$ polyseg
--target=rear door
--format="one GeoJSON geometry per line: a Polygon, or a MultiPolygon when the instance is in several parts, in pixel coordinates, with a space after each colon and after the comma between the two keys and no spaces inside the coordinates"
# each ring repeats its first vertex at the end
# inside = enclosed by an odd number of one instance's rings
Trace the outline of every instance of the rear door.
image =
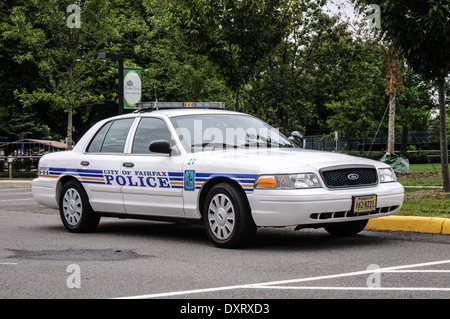
{"type": "Polygon", "coordinates": [[[111,120],[101,127],[91,141],[83,154],[79,158],[77,163],[78,179],[84,186],[89,195],[90,203],[94,210],[100,212],[125,213],[121,191],[121,186],[117,181],[117,176],[120,176],[122,160],[124,156],[124,149],[130,130],[135,118],[126,118],[122,119],[111,120]]]}

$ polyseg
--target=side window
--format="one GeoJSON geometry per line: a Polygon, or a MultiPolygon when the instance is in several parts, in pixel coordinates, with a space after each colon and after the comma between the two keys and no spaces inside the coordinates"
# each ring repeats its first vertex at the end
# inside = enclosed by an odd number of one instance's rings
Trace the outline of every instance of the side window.
{"type": "Polygon", "coordinates": [[[129,119],[125,119],[113,121],[108,123],[101,128],[94,137],[91,142],[88,148],[88,152],[118,153],[123,153],[124,147],[129,130],[134,120],[133,117],[129,119]]]}
{"type": "Polygon", "coordinates": [[[142,154],[146,154],[150,153],[149,146],[152,141],[159,140],[164,140],[171,141],[171,135],[169,130],[166,124],[163,120],[156,118],[145,117],[140,120],[134,139],[132,149],[132,153],[142,154]]]}
{"type": "Polygon", "coordinates": [[[99,130],[91,141],[87,150],[87,152],[100,152],[101,150],[104,139],[110,127],[113,122],[108,122],[99,130]]]}

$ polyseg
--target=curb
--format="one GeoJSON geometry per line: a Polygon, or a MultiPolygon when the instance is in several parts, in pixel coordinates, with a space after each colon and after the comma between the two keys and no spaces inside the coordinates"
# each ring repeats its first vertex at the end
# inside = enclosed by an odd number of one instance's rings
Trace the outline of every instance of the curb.
{"type": "Polygon", "coordinates": [[[0,180],[0,189],[9,188],[31,188],[31,181],[21,180],[0,180]]]}
{"type": "Polygon", "coordinates": [[[450,219],[445,218],[429,217],[422,217],[400,216],[388,216],[386,217],[382,217],[370,219],[365,229],[385,230],[396,231],[410,231],[427,233],[444,234],[450,234],[450,219]]]}

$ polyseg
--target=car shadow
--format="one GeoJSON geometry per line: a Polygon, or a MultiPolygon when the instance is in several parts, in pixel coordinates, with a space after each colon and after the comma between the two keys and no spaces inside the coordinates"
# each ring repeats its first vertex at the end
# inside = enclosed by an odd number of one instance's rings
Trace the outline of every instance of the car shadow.
{"type": "MultiPolygon", "coordinates": [[[[372,245],[383,245],[389,240],[377,232],[363,231],[357,235],[346,237],[339,237],[333,236],[322,229],[303,229],[295,232],[293,227],[273,228],[258,228],[254,239],[246,246],[240,250],[255,250],[259,251],[266,250],[283,250],[287,251],[292,250],[305,250],[334,249],[365,246],[372,245]]],[[[122,236],[151,240],[175,242],[205,246],[214,246],[207,237],[203,224],[177,223],[130,220],[102,219],[95,233],[98,234],[122,236]]]]}
{"type": "Polygon", "coordinates": [[[304,229],[296,231],[290,226],[285,228],[265,228],[259,229],[254,240],[248,247],[257,250],[294,250],[311,251],[337,249],[344,249],[362,247],[382,245],[386,243],[387,239],[380,235],[369,233],[365,231],[352,236],[341,237],[331,235],[323,229],[304,229]]]}

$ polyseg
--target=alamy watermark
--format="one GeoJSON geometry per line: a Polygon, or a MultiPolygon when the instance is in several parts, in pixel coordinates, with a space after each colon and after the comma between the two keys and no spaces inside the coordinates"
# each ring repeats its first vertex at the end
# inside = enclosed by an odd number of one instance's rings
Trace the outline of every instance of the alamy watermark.
{"type": "Polygon", "coordinates": [[[67,13],[71,13],[68,17],[66,21],[68,28],[81,28],[81,9],[79,5],[75,4],[71,4],[66,8],[67,13]]]}
{"type": "Polygon", "coordinates": [[[67,266],[66,271],[67,272],[71,274],[67,277],[66,282],[67,287],[71,289],[76,288],[81,288],[81,269],[79,265],[75,264],[71,264],[67,266]]]}
{"type": "Polygon", "coordinates": [[[370,288],[380,288],[381,286],[381,275],[380,266],[375,264],[372,264],[367,267],[367,270],[373,270],[373,273],[369,275],[369,276],[366,281],[367,287],[370,288]]]}
{"type": "Polygon", "coordinates": [[[364,19],[366,20],[369,27],[369,28],[374,29],[380,29],[381,25],[381,10],[379,5],[374,4],[370,4],[366,10],[364,11],[369,15],[364,19]]]}

